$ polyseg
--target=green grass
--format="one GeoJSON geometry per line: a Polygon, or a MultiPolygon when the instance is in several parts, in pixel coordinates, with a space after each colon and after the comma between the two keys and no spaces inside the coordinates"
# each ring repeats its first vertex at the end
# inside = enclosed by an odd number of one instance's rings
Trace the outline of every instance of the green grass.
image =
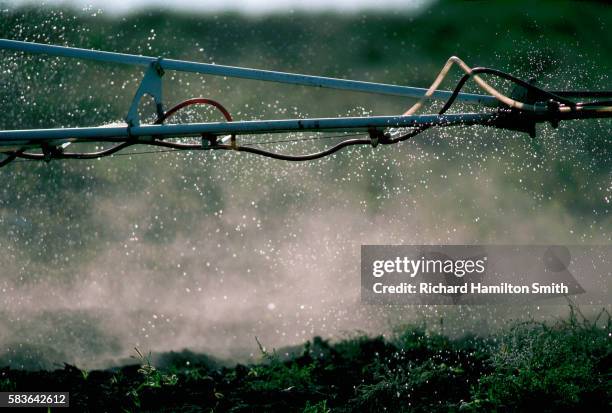
{"type": "Polygon", "coordinates": [[[612,403],[612,348],[610,344],[612,322],[608,313],[603,311],[595,321],[584,318],[575,307],[570,307],[570,317],[557,323],[520,322],[492,336],[451,338],[427,331],[422,325],[399,328],[390,338],[359,336],[334,343],[318,338],[306,343],[302,354],[285,359],[261,346],[261,360],[258,364],[219,368],[205,362],[186,364],[183,359],[162,369],[151,365],[150,357],[137,350],[139,364],[108,371],[92,371],[86,374],[71,365],[54,372],[29,372],[6,369],[0,370],[0,390],[70,390],[72,406],[91,411],[157,411],[308,412],[388,411],[401,412],[507,412],[535,410],[543,412],[608,411],[612,403]]]}
{"type": "Polygon", "coordinates": [[[597,328],[596,322],[592,322],[578,314],[576,308],[572,307],[569,319],[551,326],[544,323],[530,322],[516,325],[509,331],[501,336],[496,351],[491,354],[489,361],[493,369],[490,373],[481,378],[473,393],[472,401],[465,404],[466,410],[494,409],[498,406],[503,406],[515,411],[534,409],[542,411],[574,411],[585,402],[600,400],[602,409],[606,404],[610,407],[612,390],[612,349],[610,345],[612,326],[608,312],[603,328],[597,328]]]}

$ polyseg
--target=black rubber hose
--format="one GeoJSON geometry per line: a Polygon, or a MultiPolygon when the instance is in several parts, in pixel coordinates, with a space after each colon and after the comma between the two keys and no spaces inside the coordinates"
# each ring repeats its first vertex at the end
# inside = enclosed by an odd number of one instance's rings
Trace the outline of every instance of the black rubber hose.
{"type": "Polygon", "coordinates": [[[483,67],[473,68],[470,74],[465,74],[457,84],[451,96],[447,101],[440,112],[443,113],[450,108],[450,107],[455,101],[466,82],[470,79],[472,75],[483,73],[486,74],[490,74],[510,81],[536,93],[544,98],[551,99],[563,104],[574,107],[576,103],[561,96],[555,93],[547,91],[507,73],[494,69],[483,67]]]}
{"type": "Polygon", "coordinates": [[[291,155],[281,154],[253,147],[245,146],[239,146],[235,148],[229,145],[216,145],[208,147],[203,147],[196,144],[187,144],[165,141],[155,141],[149,142],[150,145],[175,149],[186,150],[228,150],[251,153],[275,159],[289,161],[305,161],[318,159],[332,154],[345,147],[357,145],[371,145],[371,140],[367,139],[350,139],[341,142],[332,147],[320,152],[303,155],[291,155]]]}
{"type": "MultiPolygon", "coordinates": [[[[77,153],[67,153],[57,152],[52,155],[52,159],[96,159],[102,157],[109,156],[121,150],[138,143],[139,142],[124,142],[107,149],[95,152],[77,153]]],[[[21,158],[35,160],[43,160],[46,158],[45,154],[40,154],[24,152],[17,152],[14,156],[21,158]]]]}
{"type": "Polygon", "coordinates": [[[549,92],[559,96],[568,97],[591,98],[612,98],[612,91],[551,91],[549,92]]]}

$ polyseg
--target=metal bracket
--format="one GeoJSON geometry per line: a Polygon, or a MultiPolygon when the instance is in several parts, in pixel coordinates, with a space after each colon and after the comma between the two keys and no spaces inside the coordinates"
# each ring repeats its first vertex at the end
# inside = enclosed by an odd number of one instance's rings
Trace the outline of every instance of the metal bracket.
{"type": "Polygon", "coordinates": [[[145,72],[143,79],[140,84],[133,99],[126,118],[127,125],[131,127],[140,125],[140,118],[138,112],[138,108],[141,100],[144,95],[148,95],[153,97],[156,107],[156,111],[159,118],[163,115],[162,88],[162,78],[164,71],[161,64],[162,58],[158,58],[157,60],[151,63],[145,72]]]}
{"type": "Polygon", "coordinates": [[[49,162],[53,159],[60,156],[63,152],[63,150],[67,145],[66,146],[62,145],[58,146],[52,145],[46,142],[45,142],[41,144],[41,148],[44,156],[44,161],[48,163],[49,162]]]}

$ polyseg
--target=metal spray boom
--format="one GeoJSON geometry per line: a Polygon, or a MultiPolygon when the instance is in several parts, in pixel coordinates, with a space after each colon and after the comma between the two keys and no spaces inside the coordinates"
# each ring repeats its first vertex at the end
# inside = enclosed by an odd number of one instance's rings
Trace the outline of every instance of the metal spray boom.
{"type": "Polygon", "coordinates": [[[603,99],[612,98],[612,91],[547,91],[501,71],[487,68],[470,68],[457,57],[450,58],[430,88],[421,88],[220,65],[43,44],[4,39],[0,39],[0,49],[119,64],[143,66],[146,71],[133,99],[123,126],[113,126],[43,129],[0,130],[0,150],[5,156],[0,161],[2,167],[17,158],[49,160],[54,159],[92,159],[110,155],[131,145],[142,144],[189,150],[233,150],[253,153],[278,159],[300,161],[320,158],[347,146],[365,144],[372,145],[397,143],[410,138],[429,128],[463,125],[482,125],[526,132],[535,137],[535,123],[549,122],[555,126],[562,120],[608,117],[612,117],[612,102],[603,99]],[[385,95],[401,96],[421,99],[402,115],[241,121],[234,121],[227,109],[217,101],[205,98],[189,99],[166,111],[163,103],[162,82],[164,73],[169,70],[297,85],[385,95]],[[285,155],[237,143],[236,135],[291,132],[294,131],[367,132],[365,138],[345,140],[323,151],[305,155],[285,155]],[[184,123],[168,125],[163,122],[184,107],[196,104],[213,105],[223,113],[227,122],[184,123]],[[137,108],[144,95],[152,96],[156,105],[157,121],[153,124],[141,124],[137,108]],[[74,142],[114,142],[118,144],[102,151],[81,153],[65,151],[66,146],[74,142]],[[482,73],[506,79],[516,85],[515,92],[511,98],[503,94],[481,79],[482,73]],[[454,63],[466,72],[453,91],[437,90],[440,84],[454,63]],[[457,101],[495,109],[481,113],[444,114],[457,101]],[[438,114],[415,115],[425,99],[445,100],[445,104],[438,114]],[[472,79],[488,94],[474,94],[460,92],[468,79],[472,79]],[[172,141],[168,138],[202,136],[201,144],[172,141]],[[576,102],[570,98],[587,98],[589,102],[576,102]],[[26,151],[37,147],[42,153],[26,151]]]}

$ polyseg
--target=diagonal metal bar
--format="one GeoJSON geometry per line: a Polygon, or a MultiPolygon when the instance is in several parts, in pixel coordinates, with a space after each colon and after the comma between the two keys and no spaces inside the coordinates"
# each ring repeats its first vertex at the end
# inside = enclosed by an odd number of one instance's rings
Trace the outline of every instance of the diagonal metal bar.
{"type": "MultiPolygon", "coordinates": [[[[297,85],[335,89],[376,94],[402,96],[414,98],[423,98],[428,89],[422,88],[387,84],[335,78],[247,68],[212,64],[164,58],[159,60],[162,69],[255,80],[297,85]]],[[[147,66],[159,59],[153,57],[111,52],[44,44],[5,39],[0,39],[0,49],[12,50],[33,53],[39,53],[48,55],[91,60],[110,63],[147,66]]],[[[497,107],[499,102],[493,96],[467,93],[459,93],[457,100],[467,103],[497,107]]],[[[433,93],[432,99],[446,100],[452,95],[451,91],[440,90],[433,93]]]]}

